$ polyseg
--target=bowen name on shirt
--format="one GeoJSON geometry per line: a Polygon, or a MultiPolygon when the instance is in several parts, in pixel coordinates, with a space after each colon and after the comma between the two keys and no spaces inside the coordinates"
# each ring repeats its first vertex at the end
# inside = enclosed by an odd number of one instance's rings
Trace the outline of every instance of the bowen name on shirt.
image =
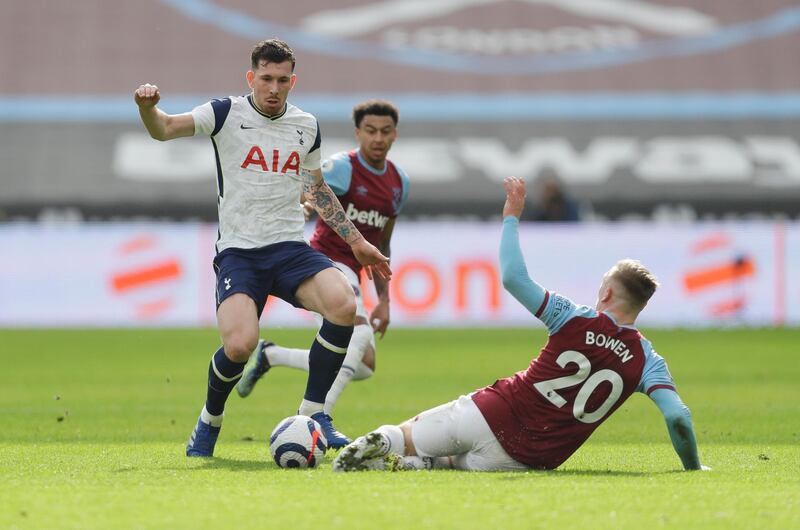
{"type": "Polygon", "coordinates": [[[586,331],[586,338],[585,343],[588,345],[594,345],[607,348],[620,358],[621,358],[623,364],[634,357],[630,352],[625,343],[618,339],[608,337],[603,334],[590,331],[586,331]]]}

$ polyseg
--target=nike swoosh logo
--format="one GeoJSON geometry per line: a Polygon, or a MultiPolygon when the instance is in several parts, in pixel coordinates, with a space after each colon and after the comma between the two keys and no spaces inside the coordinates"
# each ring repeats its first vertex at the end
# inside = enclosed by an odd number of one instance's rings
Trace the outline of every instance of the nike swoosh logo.
{"type": "Polygon", "coordinates": [[[240,126],[241,129],[256,129],[256,127],[244,126],[246,125],[242,124],[240,126]]]}

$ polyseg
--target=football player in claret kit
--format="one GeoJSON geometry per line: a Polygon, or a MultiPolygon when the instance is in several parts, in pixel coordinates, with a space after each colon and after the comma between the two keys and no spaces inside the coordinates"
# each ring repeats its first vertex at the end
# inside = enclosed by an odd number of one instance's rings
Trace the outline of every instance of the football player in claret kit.
{"type": "MultiPolygon", "coordinates": [[[[396,219],[408,197],[408,178],[403,170],[386,157],[397,136],[398,110],[392,103],[382,100],[369,100],[356,105],[353,110],[355,133],[359,146],[357,150],[336,154],[322,164],[323,176],[340,201],[348,217],[362,234],[386,256],[390,256],[390,242],[396,219]]],[[[348,279],[356,293],[357,306],[355,326],[347,353],[338,375],[326,397],[324,412],[329,415],[343,390],[350,381],[366,379],[374,373],[376,352],[374,334],[378,332],[382,338],[389,324],[389,291],[387,282],[376,276],[375,283],[378,301],[368,318],[360,285],[361,266],[349,247],[322,219],[318,219],[310,245],[331,258],[348,279]]],[[[309,350],[288,348],[261,341],[236,389],[243,398],[249,395],[257,381],[273,366],[287,366],[307,370],[309,366],[309,350]]],[[[328,440],[330,448],[344,447],[350,440],[342,436],[328,440]]]]}
{"type": "Polygon", "coordinates": [[[161,97],[156,85],[141,85],[134,95],[144,125],[153,138],[164,140],[195,135],[210,136],[216,157],[219,221],[219,233],[215,258],[217,315],[222,344],[210,360],[206,401],[186,448],[187,456],[211,457],[222,423],[225,404],[259,338],[259,319],[269,294],[277,296],[294,305],[321,314],[324,320],[310,349],[308,383],[298,412],[318,420],[326,436],[337,437],[331,418],[323,412],[325,398],[344,358],[353,330],[356,304],[355,295],[346,278],[323,253],[311,248],[304,240],[304,214],[299,199],[304,192],[320,216],[345,243],[368,272],[389,279],[388,259],[361,235],[345,215],[339,201],[324,180],[320,170],[321,135],[315,117],[286,102],[295,82],[295,57],[290,47],[279,39],[258,42],[251,54],[251,68],[246,75],[251,94],[214,100],[184,114],[168,115],[156,107],[161,97]]]}
{"type": "Polygon", "coordinates": [[[519,244],[518,224],[525,200],[524,181],[509,176],[504,182],[506,196],[500,254],[503,285],[520,303],[547,326],[550,339],[526,370],[451,402],[429,410],[398,426],[385,425],[355,440],[339,453],[333,464],[335,472],[374,469],[415,469],[437,467],[471,470],[503,470],[554,469],[566,461],[633,392],[643,392],[655,402],[665,418],[672,443],[686,470],[706,469],[699,460],[690,413],[677,394],[675,385],[664,361],[634,326],[636,318],[657,288],[656,279],[638,260],[620,260],[603,276],[595,308],[579,306],[563,296],[545,290],[529,277],[519,244]]]}

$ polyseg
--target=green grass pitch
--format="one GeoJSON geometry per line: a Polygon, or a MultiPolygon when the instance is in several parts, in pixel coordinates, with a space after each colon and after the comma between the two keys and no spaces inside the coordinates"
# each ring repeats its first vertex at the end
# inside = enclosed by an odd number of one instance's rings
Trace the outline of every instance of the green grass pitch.
{"type": "MultiPolygon", "coordinates": [[[[667,360],[683,398],[692,410],[702,461],[714,469],[708,473],[683,473],[657,409],[646,397],[635,393],[562,468],[553,472],[505,473],[426,472],[333,474],[329,454],[319,470],[280,470],[269,458],[266,437],[277,422],[295,411],[304,388],[306,374],[286,369],[273,370],[246,401],[232,395],[214,460],[185,458],[184,446],[204,399],[207,362],[218,341],[216,330],[129,330],[83,331],[0,330],[0,528],[213,528],[326,529],[689,528],[800,528],[800,330],[656,330],[647,334],[667,360]]],[[[338,428],[356,436],[384,423],[394,423],[524,368],[546,338],[541,330],[392,330],[379,345],[378,371],[370,381],[351,383],[335,411],[338,428]]],[[[275,330],[268,337],[288,345],[305,346],[312,338],[313,330],[275,330]]]]}

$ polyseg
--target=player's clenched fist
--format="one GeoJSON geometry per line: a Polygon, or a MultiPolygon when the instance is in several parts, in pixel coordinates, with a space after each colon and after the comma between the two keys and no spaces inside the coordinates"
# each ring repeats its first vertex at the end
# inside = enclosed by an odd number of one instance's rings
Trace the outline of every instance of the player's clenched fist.
{"type": "Polygon", "coordinates": [[[141,107],[153,107],[160,101],[160,93],[157,85],[146,84],[140,85],[134,94],[135,103],[141,107]]]}
{"type": "Polygon", "coordinates": [[[503,218],[510,215],[520,218],[525,205],[525,184],[524,180],[512,176],[504,179],[503,183],[506,193],[506,199],[503,210],[503,218]]]}

